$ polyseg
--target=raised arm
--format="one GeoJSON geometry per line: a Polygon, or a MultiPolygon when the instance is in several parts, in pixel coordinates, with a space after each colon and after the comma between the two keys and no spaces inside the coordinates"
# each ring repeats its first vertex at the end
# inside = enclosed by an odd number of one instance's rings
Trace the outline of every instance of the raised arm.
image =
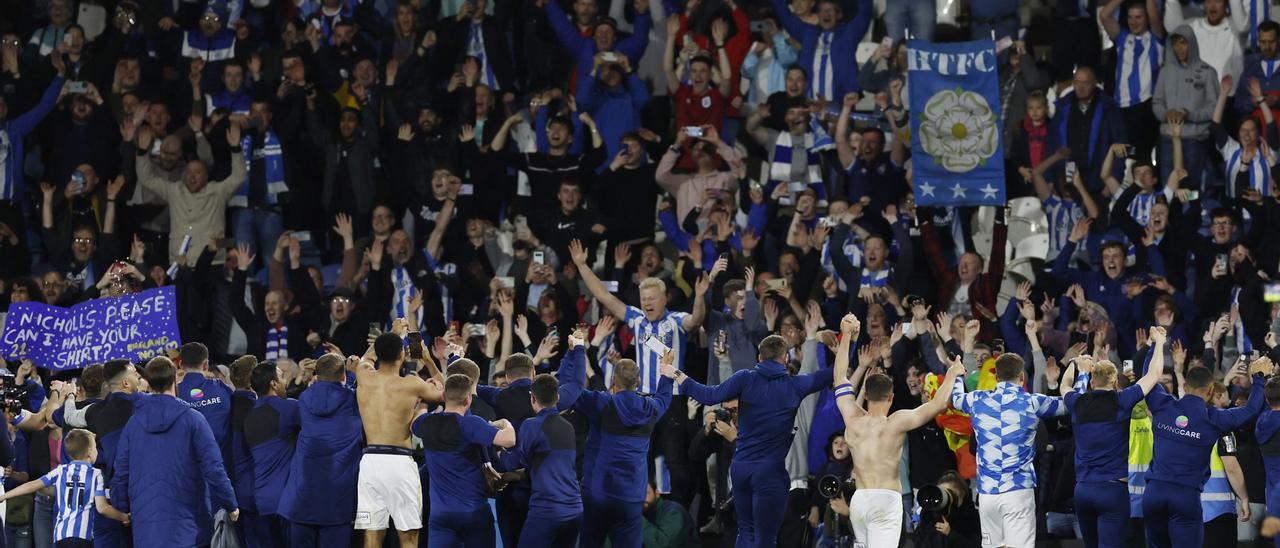
{"type": "MultiPolygon", "coordinates": [[[[846,424],[852,419],[864,414],[864,410],[856,404],[853,397],[855,381],[851,381],[848,377],[848,369],[850,349],[852,343],[859,335],[861,324],[854,314],[846,314],[840,323],[841,339],[837,349],[834,364],[832,381],[836,404],[846,424]]],[[[859,371],[864,370],[864,364],[859,364],[859,371]]]]}
{"type": "Polygon", "coordinates": [[[1164,344],[1167,338],[1167,334],[1165,328],[1157,326],[1149,330],[1150,339],[1148,357],[1149,362],[1144,375],[1136,382],[1141,388],[1144,396],[1149,393],[1158,383],[1164,371],[1164,344]]]}
{"type": "Polygon", "coordinates": [[[674,94],[678,89],[680,85],[680,81],[678,76],[675,71],[675,61],[676,39],[680,29],[680,23],[678,14],[669,14],[666,23],[667,30],[665,46],[662,63],[668,91],[669,94],[674,94]]]}
{"type": "Polygon", "coordinates": [[[1111,0],[1098,12],[1098,19],[1105,31],[1107,35],[1112,41],[1116,40],[1121,31],[1120,22],[1114,17],[1123,0],[1111,0]]]}
{"type": "Polygon", "coordinates": [[[710,286],[710,278],[707,274],[703,273],[699,277],[695,285],[695,295],[691,314],[684,318],[682,322],[683,329],[687,332],[694,331],[703,324],[706,314],[706,301],[705,296],[710,286]]]}
{"type": "Polygon", "coordinates": [[[835,131],[835,139],[838,157],[841,169],[848,169],[855,161],[857,152],[849,141],[849,120],[852,110],[860,99],[859,95],[855,92],[848,92],[844,97],[842,103],[842,109],[838,118],[835,131]]]}
{"type": "Polygon", "coordinates": [[[941,388],[954,384],[957,378],[965,373],[965,367],[962,360],[958,357],[953,357],[943,382],[930,400],[922,405],[911,410],[901,410],[892,414],[889,419],[890,424],[898,431],[905,432],[919,428],[947,409],[950,404],[950,396],[941,388]]]}
{"type": "Polygon", "coordinates": [[[578,274],[594,298],[616,318],[622,319],[626,318],[628,309],[626,305],[609,291],[587,264],[588,255],[581,242],[576,239],[570,242],[569,248],[571,257],[578,270],[578,274]]]}

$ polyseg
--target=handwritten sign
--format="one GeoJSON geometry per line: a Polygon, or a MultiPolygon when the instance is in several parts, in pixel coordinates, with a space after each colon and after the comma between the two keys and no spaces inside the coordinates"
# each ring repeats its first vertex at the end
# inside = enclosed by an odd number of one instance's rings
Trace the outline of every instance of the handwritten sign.
{"type": "Polygon", "coordinates": [[[38,366],[54,370],[75,369],[112,359],[128,359],[135,362],[144,361],[178,347],[181,343],[176,320],[176,304],[173,286],[144,291],[123,297],[97,299],[66,308],[36,303],[18,303],[11,305],[0,340],[0,355],[9,360],[28,358],[38,366]]]}

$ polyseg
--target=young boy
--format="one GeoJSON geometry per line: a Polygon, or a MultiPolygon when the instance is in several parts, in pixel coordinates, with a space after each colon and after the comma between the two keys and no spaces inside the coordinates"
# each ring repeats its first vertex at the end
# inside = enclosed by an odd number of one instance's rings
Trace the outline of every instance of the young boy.
{"type": "Polygon", "coordinates": [[[57,512],[54,535],[55,547],[60,548],[80,548],[92,546],[93,514],[91,507],[98,513],[128,525],[131,517],[111,506],[107,500],[101,472],[91,466],[97,456],[95,434],[83,429],[72,429],[64,440],[64,449],[72,461],[61,465],[39,478],[28,482],[0,496],[0,503],[7,499],[34,493],[42,488],[56,486],[57,512]]]}

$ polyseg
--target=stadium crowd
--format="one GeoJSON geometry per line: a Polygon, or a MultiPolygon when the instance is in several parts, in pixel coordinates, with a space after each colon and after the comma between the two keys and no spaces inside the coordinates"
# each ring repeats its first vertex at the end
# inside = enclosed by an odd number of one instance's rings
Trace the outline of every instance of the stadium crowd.
{"type": "Polygon", "coordinates": [[[1280,381],[1269,377],[1280,358],[1280,174],[1280,11],[1267,0],[967,0],[572,0],[0,0],[0,324],[20,302],[67,307],[171,286],[179,339],[164,357],[41,366],[6,346],[0,380],[8,436],[0,436],[2,544],[17,546],[604,546],[1029,546],[1078,537],[1088,546],[1224,546],[1267,542],[1280,526],[1280,381]],[[907,38],[940,42],[992,39],[997,53],[1006,207],[922,205],[935,191],[913,185],[907,38]]]}

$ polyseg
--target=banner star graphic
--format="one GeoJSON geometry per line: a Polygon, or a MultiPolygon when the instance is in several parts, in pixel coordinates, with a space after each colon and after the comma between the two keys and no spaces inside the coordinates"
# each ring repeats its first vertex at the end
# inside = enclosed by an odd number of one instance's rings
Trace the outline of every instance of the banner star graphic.
{"type": "Polygon", "coordinates": [[[953,198],[961,198],[965,197],[966,190],[960,183],[955,183],[951,189],[953,193],[953,198]]]}
{"type": "Polygon", "coordinates": [[[926,182],[920,185],[922,196],[933,197],[934,195],[934,186],[926,182]]]}
{"type": "Polygon", "coordinates": [[[985,186],[980,189],[986,199],[994,199],[998,193],[998,189],[994,187],[988,182],[985,186]]]}

